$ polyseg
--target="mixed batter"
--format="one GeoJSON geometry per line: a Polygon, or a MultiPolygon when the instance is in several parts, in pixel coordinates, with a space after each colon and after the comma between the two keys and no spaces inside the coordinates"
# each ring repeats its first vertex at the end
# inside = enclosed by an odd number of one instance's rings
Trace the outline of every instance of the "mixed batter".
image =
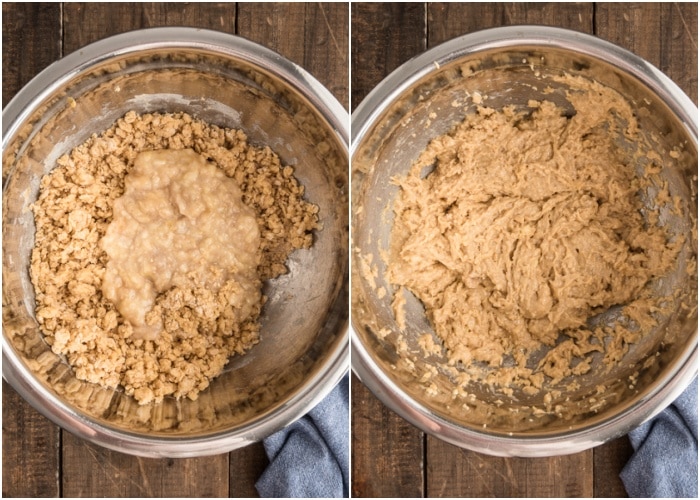
{"type": "MultiPolygon", "coordinates": [[[[572,79],[572,89],[567,95],[575,114],[548,101],[530,101],[526,107],[497,110],[482,105],[449,133],[433,140],[404,177],[394,179],[401,189],[394,206],[395,215],[387,277],[397,288],[397,298],[407,289],[420,299],[450,362],[470,377],[509,391],[515,386],[531,394],[570,375],[584,374],[590,369],[591,353],[601,352],[607,364],[618,361],[629,344],[657,321],[654,313],[664,306],[651,293],[649,284],[673,267],[682,239],[672,240],[662,226],[648,222],[640,195],[651,181],[638,168],[636,144],[641,141],[634,116],[627,102],[613,90],[582,79],[572,79]],[[623,319],[616,325],[594,325],[592,318],[618,306],[623,319]]],[[[404,313],[395,306],[397,319],[404,313]]]]}

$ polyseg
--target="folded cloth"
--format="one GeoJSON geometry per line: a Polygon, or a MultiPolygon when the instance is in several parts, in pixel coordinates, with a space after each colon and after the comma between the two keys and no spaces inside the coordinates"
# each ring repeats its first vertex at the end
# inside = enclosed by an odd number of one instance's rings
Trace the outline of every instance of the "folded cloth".
{"type": "Polygon", "coordinates": [[[256,488],[261,497],[314,498],[335,498],[348,497],[349,486],[349,377],[347,374],[326,397],[303,417],[287,427],[263,440],[264,447],[270,463],[256,483],[256,488]]]}
{"type": "Polygon", "coordinates": [[[622,471],[620,475],[629,497],[687,497],[698,498],[698,386],[696,377],[689,387],[668,407],[655,417],[629,433],[629,439],[635,451],[622,471]]]}

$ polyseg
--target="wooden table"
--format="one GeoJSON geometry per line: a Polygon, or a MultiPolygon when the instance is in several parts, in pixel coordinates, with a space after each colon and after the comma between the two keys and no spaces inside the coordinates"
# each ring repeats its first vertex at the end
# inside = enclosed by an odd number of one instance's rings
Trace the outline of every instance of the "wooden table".
{"type": "MultiPolygon", "coordinates": [[[[4,107],[19,89],[50,63],[98,39],[134,29],[167,25],[207,28],[240,35],[265,45],[305,68],[330,90],[347,109],[349,98],[349,8],[347,3],[244,4],[240,3],[203,4],[193,3],[113,3],[105,4],[55,3],[39,4],[27,3],[3,4],[3,72],[2,101],[4,107]]],[[[42,497],[152,497],[186,497],[190,496],[257,497],[254,483],[267,465],[267,458],[260,443],[230,453],[209,457],[186,459],[144,459],[110,451],[77,438],[54,425],[29,405],[3,380],[3,496],[42,497]]]]}
{"type": "MultiPolygon", "coordinates": [[[[593,34],[629,49],[658,67],[671,78],[697,103],[697,3],[684,4],[512,3],[448,3],[372,4],[358,3],[351,6],[351,100],[354,108],[382,78],[411,57],[448,39],[483,28],[517,24],[539,24],[563,27],[593,34]]],[[[351,494],[356,497],[519,497],[626,496],[618,474],[632,452],[626,437],[600,447],[572,455],[541,459],[497,458],[461,449],[424,434],[386,408],[355,378],[352,382],[352,485],[351,494]]]]}

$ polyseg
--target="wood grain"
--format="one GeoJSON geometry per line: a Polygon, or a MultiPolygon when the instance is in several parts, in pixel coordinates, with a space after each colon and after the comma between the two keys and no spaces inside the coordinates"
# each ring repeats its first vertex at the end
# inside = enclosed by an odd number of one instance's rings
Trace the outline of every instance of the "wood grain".
{"type": "MultiPolygon", "coordinates": [[[[54,497],[60,495],[60,482],[59,473],[61,436],[59,428],[37,412],[3,380],[2,385],[3,402],[2,411],[3,446],[2,453],[3,497],[54,497]]],[[[25,3],[14,4],[2,3],[2,54],[2,101],[4,107],[21,88],[39,72],[61,56],[60,33],[60,5],[25,3]]]]}
{"type": "Polygon", "coordinates": [[[228,481],[229,472],[227,455],[181,459],[159,459],[135,457],[94,445],[65,432],[63,432],[63,466],[62,471],[63,497],[190,497],[194,496],[209,497],[227,497],[229,492],[228,481]]]}
{"type": "Polygon", "coordinates": [[[137,29],[165,26],[183,26],[210,29],[231,33],[235,33],[236,5],[227,3],[200,3],[196,2],[180,3],[139,3],[116,2],[104,3],[80,3],[66,2],[63,8],[63,19],[64,27],[63,38],[64,50],[67,54],[95,41],[120,33],[137,29]]]}
{"type": "Polygon", "coordinates": [[[2,491],[3,497],[55,497],[60,495],[60,484],[59,473],[61,436],[58,428],[37,412],[27,403],[3,379],[2,384],[3,397],[2,418],[3,444],[2,453],[2,472],[3,476],[2,491]]]}
{"type": "MultiPolygon", "coordinates": [[[[574,454],[544,458],[507,458],[490,456],[452,446],[434,438],[428,437],[427,461],[428,465],[427,487],[428,497],[587,497],[593,496],[594,488],[593,464],[594,456],[593,449],[574,454]]],[[[612,470],[598,469],[600,484],[607,484],[612,470]]]]}
{"type": "Polygon", "coordinates": [[[698,2],[678,3],[645,3],[606,3],[596,4],[595,12],[596,24],[596,35],[630,50],[660,69],[668,76],[697,104],[698,100],[698,55],[697,46],[698,24],[698,2]]]}
{"type": "Polygon", "coordinates": [[[57,3],[20,3],[16,4],[2,3],[2,41],[3,45],[2,70],[2,103],[3,107],[7,104],[17,91],[39,72],[62,55],[60,37],[61,29],[60,20],[61,6],[57,3]]]}
{"type": "Polygon", "coordinates": [[[257,4],[253,3],[242,3],[239,7],[238,29],[240,34],[256,42],[260,42],[264,40],[269,48],[278,52],[298,64],[302,64],[304,57],[304,10],[298,5],[287,3],[280,4],[276,3],[257,4]],[[277,27],[286,23],[285,31],[279,31],[277,27]]]}
{"type": "Polygon", "coordinates": [[[263,43],[268,47],[303,67],[324,85],[347,110],[349,89],[348,72],[349,17],[347,4],[341,3],[241,3],[238,7],[238,34],[258,43],[263,43]]]}
{"type": "Polygon", "coordinates": [[[392,71],[411,57],[426,49],[426,18],[425,5],[421,3],[353,3],[351,7],[352,11],[351,54],[351,92],[352,108],[354,109],[379,82],[392,71]]]}
{"type": "Polygon", "coordinates": [[[593,460],[594,496],[601,498],[618,498],[627,496],[624,486],[618,474],[632,455],[633,450],[628,438],[623,436],[593,449],[594,462],[593,460]]]}
{"type": "Polygon", "coordinates": [[[428,10],[428,46],[431,47],[460,35],[492,27],[525,24],[556,26],[591,33],[593,28],[593,4],[589,3],[582,4],[578,3],[557,2],[541,3],[515,2],[487,3],[476,2],[474,3],[430,3],[428,10]]]}
{"type": "Polygon", "coordinates": [[[428,437],[428,481],[427,496],[432,497],[591,497],[593,493],[593,453],[587,453],[535,459],[494,457],[458,448],[433,438],[428,437]]]}
{"type": "Polygon", "coordinates": [[[424,437],[422,433],[386,407],[354,376],[351,382],[352,429],[351,434],[351,475],[352,481],[351,496],[356,497],[424,497],[424,437]]]}
{"type": "Polygon", "coordinates": [[[229,453],[229,491],[228,496],[232,498],[255,498],[259,496],[254,484],[262,474],[269,463],[269,461],[262,445],[251,445],[239,450],[229,453]]]}
{"type": "Polygon", "coordinates": [[[332,3],[305,3],[306,12],[305,31],[305,54],[302,66],[319,80],[339,101],[345,109],[349,110],[350,83],[349,78],[349,45],[350,39],[349,4],[340,2],[332,3]]]}

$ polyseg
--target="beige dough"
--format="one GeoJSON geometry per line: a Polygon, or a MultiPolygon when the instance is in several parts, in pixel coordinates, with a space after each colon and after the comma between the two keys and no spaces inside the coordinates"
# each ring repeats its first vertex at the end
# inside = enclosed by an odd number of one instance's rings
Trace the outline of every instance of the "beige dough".
{"type": "MultiPolygon", "coordinates": [[[[249,318],[259,304],[261,284],[258,275],[260,234],[254,212],[242,202],[240,187],[218,168],[190,149],[176,150],[165,149],[140,153],[135,159],[133,168],[125,180],[125,193],[114,202],[113,218],[100,244],[109,257],[102,284],[102,292],[132,326],[134,337],[154,340],[163,329],[162,305],[153,311],[158,293],[190,293],[197,288],[217,296],[223,288],[227,297],[209,308],[195,308],[192,312],[199,322],[211,322],[223,314],[223,304],[232,309],[241,321],[249,318]]],[[[215,329],[213,323],[207,328],[215,329]]]]}
{"type": "Polygon", "coordinates": [[[452,365],[460,366],[474,378],[507,389],[515,386],[537,393],[545,379],[553,384],[569,375],[583,374],[590,368],[588,355],[596,351],[604,352],[608,363],[617,360],[625,343],[634,341],[654,320],[649,304],[648,283],[670,270],[678,251],[678,241],[671,243],[663,228],[644,221],[639,193],[644,184],[635,171],[634,154],[621,145],[619,138],[637,141],[634,117],[625,101],[610,89],[591,83],[585,91],[572,92],[568,97],[577,113],[571,117],[550,101],[530,102],[527,109],[508,107],[499,111],[482,106],[449,133],[433,140],[405,177],[394,179],[401,189],[394,206],[395,222],[392,230],[388,277],[401,294],[404,286],[420,299],[452,365]],[[614,330],[591,327],[588,320],[616,305],[626,310],[636,307],[643,313],[635,313],[634,321],[614,330]],[[606,348],[605,335],[616,337],[606,348]]]}
{"type": "Polygon", "coordinates": [[[137,114],[131,111],[100,135],[95,135],[57,161],[57,167],[42,178],[38,199],[33,206],[36,230],[30,273],[36,296],[36,316],[45,339],[55,353],[64,356],[79,379],[111,388],[121,387],[141,404],[156,403],[168,396],[196,399],[233,355],[242,355],[259,341],[259,315],[266,298],[261,294],[261,282],[286,272],[285,260],[294,249],[309,248],[318,225],[318,207],[303,199],[304,189],[271,148],[250,145],[243,131],[220,128],[195,119],[186,114],[137,114]],[[148,187],[153,178],[142,171],[155,166],[170,183],[169,192],[148,187]],[[188,237],[170,245],[163,245],[169,225],[185,224],[188,237]],[[117,248],[124,243],[126,252],[142,252],[148,263],[129,262],[129,256],[117,248]],[[128,296],[149,283],[154,287],[132,304],[128,296]],[[234,253],[223,255],[221,244],[236,246],[234,253]],[[146,238],[137,243],[139,228],[148,226],[146,238]],[[137,226],[127,222],[127,213],[139,220],[137,226]],[[118,281],[135,281],[121,290],[118,281]],[[173,170],[157,163],[165,158],[173,170]],[[184,163],[196,168],[184,172],[184,163]],[[128,304],[136,305],[136,311],[129,311],[128,304]],[[165,255],[169,250],[181,256],[165,255]]]}

